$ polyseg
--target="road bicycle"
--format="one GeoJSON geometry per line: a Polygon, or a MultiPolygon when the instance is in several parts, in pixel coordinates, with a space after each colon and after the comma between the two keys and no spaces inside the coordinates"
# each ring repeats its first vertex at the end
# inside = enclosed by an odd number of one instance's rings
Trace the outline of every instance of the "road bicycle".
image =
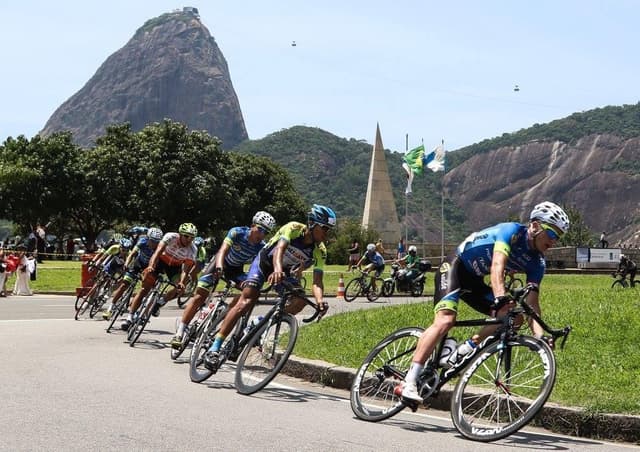
{"type": "Polygon", "coordinates": [[[177,297],[176,301],[179,308],[184,308],[184,307],[192,296],[194,292],[197,287],[198,278],[190,278],[186,286],[184,291],[177,297]]]}
{"type": "Polygon", "coordinates": [[[137,284],[140,280],[140,276],[136,275],[135,279],[131,282],[129,284],[119,299],[112,308],[108,327],[105,329],[108,334],[114,326],[116,321],[122,314],[126,313],[132,296],[133,296],[137,284]]]}
{"type": "Polygon", "coordinates": [[[172,287],[177,286],[163,275],[158,275],[153,286],[146,296],[143,298],[141,303],[134,315],[134,319],[127,331],[127,338],[130,347],[133,347],[141,335],[150,319],[155,308],[161,297],[172,287]]]}
{"type": "Polygon", "coordinates": [[[303,319],[304,323],[313,322],[324,311],[314,302],[306,298],[302,289],[284,280],[276,289],[280,297],[266,314],[250,322],[252,309],[242,315],[236,324],[233,331],[225,340],[221,348],[217,366],[212,369],[205,367],[204,357],[214,340],[223,319],[227,312],[226,306],[217,313],[213,313],[194,344],[190,361],[190,377],[193,382],[203,382],[215,373],[228,360],[236,363],[234,380],[236,389],[239,393],[247,395],[259,391],[272,381],[286,363],[295,345],[298,332],[298,324],[296,318],[285,310],[294,297],[302,300],[314,309],[314,313],[308,318],[303,319]]]}
{"type": "MultiPolygon", "coordinates": [[[[429,398],[438,394],[441,388],[454,377],[459,377],[451,396],[451,416],[456,429],[467,439],[488,442],[503,438],[517,431],[528,423],[541,409],[552,391],[556,374],[555,356],[547,341],[519,333],[517,318],[523,313],[537,322],[553,339],[562,338],[562,349],[572,328],[551,329],[524,300],[534,286],[528,285],[514,292],[514,307],[503,317],[455,321],[455,327],[498,325],[497,330],[481,342],[468,354],[451,363],[446,360],[441,361],[446,336],[428,360],[418,380],[418,389],[426,404],[429,398]]],[[[408,406],[415,411],[419,405],[401,398],[402,384],[409,367],[423,328],[409,327],[394,332],[374,347],[358,370],[352,385],[350,396],[351,407],[356,416],[366,421],[380,421],[393,416],[408,406]]]]}
{"type": "MultiPolygon", "coordinates": [[[[612,289],[619,289],[628,288],[630,285],[630,281],[627,280],[627,275],[619,272],[614,272],[610,275],[614,278],[614,280],[611,286],[612,289]]],[[[634,278],[634,285],[640,285],[640,281],[634,278]]]]}
{"type": "Polygon", "coordinates": [[[382,293],[384,285],[384,280],[379,277],[373,277],[375,281],[375,287],[373,286],[372,277],[369,273],[358,268],[360,275],[355,277],[348,282],[345,288],[344,298],[346,302],[351,302],[359,296],[363,295],[370,301],[374,301],[378,299],[382,293]]]}
{"type": "Polygon", "coordinates": [[[82,292],[77,297],[75,303],[75,320],[79,320],[88,310],[90,319],[93,319],[97,313],[101,310],[105,303],[108,299],[119,281],[121,275],[113,276],[104,271],[100,271],[88,284],[89,287],[83,287],[82,292]]]}
{"type": "MultiPolygon", "coordinates": [[[[222,311],[226,312],[227,305],[226,300],[231,294],[236,285],[233,281],[226,281],[224,289],[218,293],[211,292],[194,318],[186,328],[182,338],[182,342],[179,348],[171,348],[171,359],[175,360],[181,356],[190,343],[194,343],[211,321],[211,318],[216,318],[222,311]]],[[[177,323],[181,320],[177,318],[177,323]]]]}

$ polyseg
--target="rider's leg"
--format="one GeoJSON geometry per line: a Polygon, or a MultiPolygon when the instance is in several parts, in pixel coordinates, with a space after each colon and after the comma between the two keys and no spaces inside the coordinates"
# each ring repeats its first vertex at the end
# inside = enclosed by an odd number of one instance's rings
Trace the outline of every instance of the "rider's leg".
{"type": "Polygon", "coordinates": [[[242,291],[240,297],[235,300],[230,307],[225,317],[213,343],[208,351],[215,352],[219,351],[224,340],[231,332],[241,316],[250,309],[257,300],[259,296],[259,289],[253,287],[245,286],[242,291]]]}

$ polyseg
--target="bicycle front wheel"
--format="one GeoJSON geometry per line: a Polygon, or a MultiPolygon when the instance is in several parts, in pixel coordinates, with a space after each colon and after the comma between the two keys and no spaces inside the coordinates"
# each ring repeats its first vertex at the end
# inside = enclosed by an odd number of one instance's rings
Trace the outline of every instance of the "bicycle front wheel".
{"type": "Polygon", "coordinates": [[[128,331],[129,346],[133,347],[141,335],[149,321],[152,312],[160,296],[159,292],[153,292],[147,295],[148,301],[142,303],[138,310],[138,316],[130,327],[128,331]]]}
{"type": "Polygon", "coordinates": [[[369,290],[367,293],[367,299],[372,302],[377,300],[380,296],[381,295],[383,290],[384,282],[381,278],[375,278],[375,288],[373,283],[370,285],[369,290]]]}
{"type": "Polygon", "coordinates": [[[628,285],[625,279],[616,279],[612,284],[611,288],[614,289],[622,289],[627,287],[628,285]]]}
{"type": "Polygon", "coordinates": [[[541,409],[552,391],[555,380],[556,370],[555,359],[552,351],[544,341],[528,336],[520,336],[507,342],[506,347],[499,341],[492,344],[482,351],[476,359],[469,364],[456,385],[451,400],[451,416],[456,429],[465,437],[472,440],[487,442],[505,438],[525,426],[541,409]]]}
{"type": "Polygon", "coordinates": [[[226,309],[222,310],[217,309],[210,312],[205,320],[199,334],[195,340],[191,353],[190,360],[190,380],[197,383],[203,382],[211,376],[213,372],[205,367],[204,360],[204,356],[211,346],[226,314],[226,309]]]}
{"type": "Polygon", "coordinates": [[[272,318],[262,329],[256,332],[243,349],[237,364],[235,378],[235,385],[238,392],[246,395],[254,393],[262,389],[275,377],[285,364],[293,349],[297,338],[298,328],[297,320],[290,314],[284,313],[276,318],[272,318]]]}
{"type": "Polygon", "coordinates": [[[412,357],[423,329],[418,327],[411,327],[398,330],[388,336],[375,346],[358,369],[350,391],[350,400],[352,410],[357,417],[364,420],[376,422],[393,416],[402,410],[406,406],[402,401],[396,390],[403,380],[412,362],[412,357]]]}
{"type": "Polygon", "coordinates": [[[346,302],[351,302],[360,295],[361,287],[360,280],[356,278],[350,281],[345,288],[344,298],[346,302]]]}

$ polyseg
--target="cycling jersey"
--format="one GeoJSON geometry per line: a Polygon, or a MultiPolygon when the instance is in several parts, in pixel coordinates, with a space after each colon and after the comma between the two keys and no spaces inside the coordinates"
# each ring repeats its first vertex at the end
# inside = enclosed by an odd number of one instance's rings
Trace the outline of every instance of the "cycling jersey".
{"type": "Polygon", "coordinates": [[[252,260],[264,246],[266,242],[262,241],[258,243],[251,243],[249,240],[250,227],[242,226],[230,228],[223,242],[229,245],[230,249],[228,253],[225,257],[225,265],[234,266],[239,267],[252,260]]]}
{"type": "Polygon", "coordinates": [[[180,245],[180,234],[175,232],[170,232],[165,234],[161,241],[167,244],[163,252],[160,256],[160,260],[165,264],[172,267],[184,264],[194,264],[197,254],[197,246],[192,242],[185,246],[180,245]]]}
{"type": "Polygon", "coordinates": [[[304,237],[309,228],[305,225],[297,222],[291,222],[282,226],[254,259],[249,270],[246,282],[250,286],[258,288],[264,283],[265,277],[273,272],[273,256],[279,241],[287,241],[287,246],[283,254],[282,266],[285,273],[290,274],[295,270],[308,268],[313,265],[315,272],[323,272],[327,255],[326,246],[322,243],[304,243],[304,237]]]}
{"type": "Polygon", "coordinates": [[[142,235],[139,239],[135,247],[134,246],[134,251],[137,251],[137,255],[136,258],[139,264],[144,267],[148,266],[148,264],[156,248],[151,248],[149,244],[150,241],[148,237],[142,235]]]}
{"type": "Polygon", "coordinates": [[[106,258],[105,269],[109,272],[119,268],[123,266],[126,259],[126,253],[123,257],[123,253],[120,251],[124,251],[119,244],[114,244],[103,253],[109,257],[106,258]]]}
{"type": "Polygon", "coordinates": [[[378,252],[370,253],[368,252],[364,254],[363,259],[364,257],[363,264],[365,265],[369,263],[373,263],[376,267],[380,267],[380,266],[384,267],[384,259],[382,255],[378,252]]]}
{"type": "Polygon", "coordinates": [[[507,256],[506,271],[511,272],[525,273],[527,277],[527,282],[540,284],[545,271],[545,262],[542,254],[529,246],[527,239],[527,226],[517,223],[501,223],[499,224],[471,234],[457,247],[456,253],[460,258],[466,269],[471,273],[477,276],[489,275],[494,251],[498,251],[507,256]]]}

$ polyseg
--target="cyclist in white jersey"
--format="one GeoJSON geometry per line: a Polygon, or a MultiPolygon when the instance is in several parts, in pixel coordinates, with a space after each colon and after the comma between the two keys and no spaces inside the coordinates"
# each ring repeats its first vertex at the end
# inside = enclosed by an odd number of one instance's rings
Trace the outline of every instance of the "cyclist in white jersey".
{"type": "Polygon", "coordinates": [[[160,242],[150,260],[147,268],[142,271],[142,286],[140,291],[136,294],[129,307],[127,318],[123,320],[121,326],[122,330],[128,330],[133,320],[133,315],[140,305],[143,298],[154,285],[158,274],[165,273],[168,278],[176,284],[176,288],[171,288],[161,299],[152,313],[155,317],[159,315],[159,308],[182,292],[185,288],[187,279],[197,256],[197,249],[193,242],[198,229],[191,223],[182,223],[177,232],[166,233],[160,242]]]}

